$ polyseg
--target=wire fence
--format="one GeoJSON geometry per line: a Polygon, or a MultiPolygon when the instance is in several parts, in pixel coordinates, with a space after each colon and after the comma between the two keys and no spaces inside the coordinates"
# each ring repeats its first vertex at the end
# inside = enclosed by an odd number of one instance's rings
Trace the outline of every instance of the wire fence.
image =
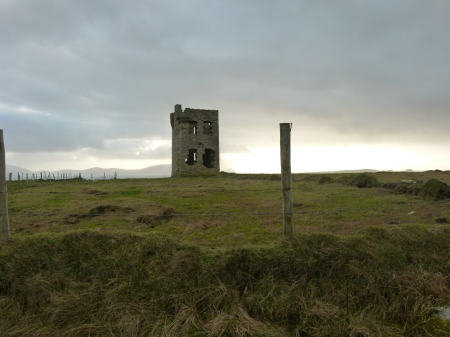
{"type": "Polygon", "coordinates": [[[125,179],[138,179],[161,178],[166,178],[170,177],[170,174],[141,174],[137,173],[127,174],[108,171],[109,172],[82,173],[81,172],[61,173],[55,173],[42,171],[44,172],[25,173],[21,172],[9,172],[6,177],[6,181],[9,183],[16,182],[40,182],[63,181],[89,180],[94,181],[102,180],[125,179]]]}

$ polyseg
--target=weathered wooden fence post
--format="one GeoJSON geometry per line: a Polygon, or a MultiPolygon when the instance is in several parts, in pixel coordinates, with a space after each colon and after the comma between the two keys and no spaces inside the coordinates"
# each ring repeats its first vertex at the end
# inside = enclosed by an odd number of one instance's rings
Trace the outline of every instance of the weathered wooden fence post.
{"type": "Polygon", "coordinates": [[[8,213],[7,193],[6,176],[6,169],[5,150],[3,136],[3,130],[0,129],[0,239],[8,238],[10,234],[9,222],[8,213]]]}
{"type": "Polygon", "coordinates": [[[283,212],[283,216],[284,238],[287,240],[293,240],[293,226],[292,222],[293,212],[292,189],[291,166],[291,133],[292,123],[280,123],[280,148],[281,170],[282,196],[283,212]]]}

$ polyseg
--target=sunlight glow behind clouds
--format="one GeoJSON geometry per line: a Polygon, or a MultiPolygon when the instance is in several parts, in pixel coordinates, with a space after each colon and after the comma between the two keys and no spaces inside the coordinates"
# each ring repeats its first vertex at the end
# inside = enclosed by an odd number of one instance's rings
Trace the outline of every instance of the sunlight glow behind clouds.
{"type": "MultiPolygon", "coordinates": [[[[356,145],[352,146],[320,147],[291,148],[291,165],[293,173],[349,170],[364,169],[389,170],[400,171],[413,168],[417,170],[422,170],[435,169],[440,162],[440,157],[445,154],[428,148],[428,154],[424,154],[426,149],[417,149],[417,151],[403,147],[373,145],[369,146],[365,145],[356,145]]],[[[278,148],[251,148],[252,153],[248,154],[229,154],[223,156],[234,163],[234,168],[237,173],[280,173],[280,153],[278,148]]],[[[450,168],[450,160],[446,164],[450,168]]]]}
{"type": "MultiPolygon", "coordinates": [[[[356,145],[352,146],[318,147],[292,147],[292,153],[291,164],[293,173],[367,169],[402,171],[408,169],[420,170],[441,169],[450,168],[450,158],[443,164],[441,157],[447,156],[446,149],[421,145],[402,146],[382,145],[356,145]]],[[[158,157],[146,159],[144,157],[132,156],[125,160],[112,157],[99,158],[88,149],[84,149],[73,152],[67,153],[29,153],[26,161],[22,162],[23,158],[19,154],[9,153],[5,157],[8,163],[13,162],[32,171],[44,170],[51,171],[63,169],[84,169],[92,167],[133,169],[141,169],[153,165],[170,164],[171,160],[167,157],[158,157]]],[[[221,170],[227,170],[231,168],[238,173],[280,173],[280,154],[278,148],[251,148],[245,153],[226,153],[221,156],[221,170]]],[[[153,148],[153,151],[157,150],[162,146],[153,148]]]]}

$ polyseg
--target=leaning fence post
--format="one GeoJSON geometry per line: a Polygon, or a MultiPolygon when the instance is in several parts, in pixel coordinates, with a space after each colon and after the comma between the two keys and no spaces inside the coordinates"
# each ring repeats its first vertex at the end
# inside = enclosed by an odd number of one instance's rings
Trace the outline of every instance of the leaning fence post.
{"type": "Polygon", "coordinates": [[[292,220],[293,212],[292,189],[291,166],[291,133],[292,123],[280,123],[280,148],[281,170],[282,195],[283,213],[283,220],[284,236],[286,240],[293,240],[293,227],[292,220]]]}
{"type": "Polygon", "coordinates": [[[6,169],[5,150],[3,136],[3,130],[0,129],[0,239],[4,238],[8,238],[10,236],[10,232],[8,214],[7,196],[6,173],[6,169]]]}

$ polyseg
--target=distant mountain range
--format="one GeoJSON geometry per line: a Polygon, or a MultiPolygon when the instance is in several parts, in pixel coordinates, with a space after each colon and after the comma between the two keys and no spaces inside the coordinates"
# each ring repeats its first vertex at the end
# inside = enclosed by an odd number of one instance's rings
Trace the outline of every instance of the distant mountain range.
{"type": "MultiPolygon", "coordinates": [[[[55,177],[61,176],[65,174],[76,176],[80,174],[83,179],[100,179],[113,177],[117,172],[117,178],[121,179],[134,178],[152,178],[171,177],[171,164],[166,164],[164,165],[156,165],[147,167],[142,169],[130,170],[115,168],[104,168],[96,167],[83,170],[70,170],[48,171],[34,171],[40,176],[40,172],[45,173],[48,177],[48,174],[55,175],[55,177]]],[[[17,181],[19,173],[21,175],[21,179],[25,179],[27,173],[30,179],[33,173],[34,172],[21,167],[6,164],[6,178],[9,179],[9,173],[12,173],[12,179],[17,181]]],[[[308,172],[311,173],[317,173],[321,174],[330,173],[370,173],[381,172],[373,169],[360,169],[358,170],[324,171],[322,172],[308,172]]],[[[414,172],[412,169],[408,169],[404,172],[414,172]]],[[[226,172],[235,172],[231,169],[227,169],[226,172]]]]}
{"type": "MultiPolygon", "coordinates": [[[[132,170],[128,170],[116,168],[104,168],[96,167],[83,170],[71,170],[45,171],[35,171],[40,176],[41,172],[46,175],[51,174],[51,176],[55,175],[55,177],[61,176],[65,174],[76,176],[80,174],[82,178],[89,179],[101,179],[105,177],[113,177],[117,172],[117,178],[121,179],[130,178],[148,178],[171,177],[171,164],[166,164],[164,165],[156,165],[147,167],[142,169],[132,170]]],[[[9,179],[9,173],[12,173],[12,179],[17,181],[19,173],[21,175],[21,179],[25,179],[27,173],[30,179],[33,172],[24,168],[6,164],[6,178],[9,179]]]]}
{"type": "Polygon", "coordinates": [[[360,169],[356,170],[347,170],[333,171],[329,171],[311,172],[312,173],[372,173],[379,172],[378,170],[370,169],[360,169]]]}
{"type": "MultiPolygon", "coordinates": [[[[331,171],[312,172],[308,172],[311,173],[367,173],[386,172],[400,172],[402,171],[385,170],[379,171],[381,170],[367,169],[360,169],[356,170],[349,170],[331,171]]],[[[411,169],[407,169],[402,172],[417,172],[411,169]]]]}

